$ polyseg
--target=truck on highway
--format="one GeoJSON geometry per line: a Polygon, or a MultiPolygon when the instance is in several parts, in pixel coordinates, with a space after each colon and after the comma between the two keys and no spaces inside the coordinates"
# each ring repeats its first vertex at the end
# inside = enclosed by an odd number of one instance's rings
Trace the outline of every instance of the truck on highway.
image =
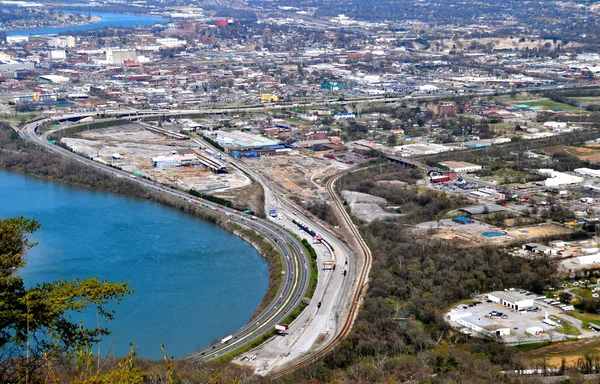
{"type": "Polygon", "coordinates": [[[257,217],[255,216],[251,216],[251,220],[257,220],[257,217]]]}
{"type": "Polygon", "coordinates": [[[288,331],[289,327],[289,325],[285,324],[276,324],[275,327],[275,331],[278,333],[285,333],[288,331]]]}
{"type": "Polygon", "coordinates": [[[221,340],[221,344],[225,344],[229,342],[232,338],[233,340],[233,335],[229,335],[227,336],[221,340]]]}

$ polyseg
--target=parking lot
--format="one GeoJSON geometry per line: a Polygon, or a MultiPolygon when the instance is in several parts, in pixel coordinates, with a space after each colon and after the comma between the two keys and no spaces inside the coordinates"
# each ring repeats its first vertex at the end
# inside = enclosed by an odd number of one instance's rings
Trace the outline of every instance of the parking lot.
{"type": "Polygon", "coordinates": [[[500,304],[494,303],[488,300],[486,295],[482,295],[477,298],[459,305],[446,314],[446,319],[450,325],[464,333],[476,336],[486,336],[458,322],[450,320],[450,316],[459,317],[461,312],[472,315],[466,319],[471,319],[476,323],[484,326],[490,333],[494,333],[498,330],[508,331],[509,334],[501,336],[501,341],[510,344],[517,344],[542,341],[555,341],[567,338],[581,338],[598,336],[597,332],[582,328],[582,324],[580,320],[568,315],[568,313],[557,307],[544,302],[542,297],[534,301],[534,306],[528,311],[517,311],[500,304]],[[537,328],[541,331],[536,334],[531,334],[525,331],[537,328]]]}

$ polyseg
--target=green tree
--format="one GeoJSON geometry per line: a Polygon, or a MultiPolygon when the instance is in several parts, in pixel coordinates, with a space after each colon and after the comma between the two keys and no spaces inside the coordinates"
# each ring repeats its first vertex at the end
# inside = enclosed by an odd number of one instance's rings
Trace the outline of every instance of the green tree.
{"type": "Polygon", "coordinates": [[[73,322],[69,316],[74,312],[79,312],[95,307],[99,316],[109,320],[113,318],[114,311],[106,308],[106,304],[114,299],[118,303],[128,294],[132,292],[127,282],[121,284],[95,278],[77,279],[72,281],[58,280],[26,288],[22,278],[11,274],[14,270],[25,265],[23,255],[26,250],[36,245],[28,240],[27,235],[37,230],[41,226],[37,221],[21,217],[0,220],[0,382],[27,382],[56,359],[87,348],[109,333],[107,329],[99,326],[95,328],[85,328],[82,324],[73,322]]]}

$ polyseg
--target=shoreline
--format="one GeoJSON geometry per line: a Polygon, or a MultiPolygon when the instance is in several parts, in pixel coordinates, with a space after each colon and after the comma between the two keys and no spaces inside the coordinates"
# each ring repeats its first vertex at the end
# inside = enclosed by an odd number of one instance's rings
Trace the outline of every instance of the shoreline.
{"type": "MultiPolygon", "coordinates": [[[[30,28],[20,28],[22,27],[12,28],[0,29],[0,32],[8,33],[17,32],[28,33],[26,32],[42,29],[67,28],[77,27],[91,25],[98,23],[103,21],[103,18],[97,15],[90,15],[89,20],[68,24],[61,24],[59,23],[55,25],[44,26],[41,28],[34,27],[30,28]]],[[[69,14],[73,14],[79,16],[85,16],[84,14],[68,13],[69,14]]],[[[18,34],[13,36],[19,36],[18,34]]]]}
{"type": "MultiPolygon", "coordinates": [[[[267,240],[258,232],[237,222],[230,219],[225,219],[197,206],[147,189],[127,179],[120,179],[101,171],[91,171],[84,166],[88,176],[96,176],[104,180],[94,179],[98,184],[94,186],[80,179],[60,179],[44,173],[44,169],[28,170],[22,168],[33,155],[32,151],[36,151],[43,156],[48,156],[58,161],[65,161],[76,168],[83,166],[71,159],[52,153],[44,151],[37,146],[33,147],[27,142],[20,138],[18,143],[25,144],[18,153],[14,151],[0,147],[0,152],[12,153],[21,157],[22,162],[14,164],[11,168],[1,162],[2,156],[0,156],[0,168],[10,172],[15,172],[26,176],[55,182],[59,182],[72,187],[82,188],[98,192],[113,193],[127,197],[148,200],[179,211],[211,223],[249,243],[267,263],[269,272],[267,289],[258,305],[246,323],[252,321],[275,297],[283,282],[280,274],[276,273],[281,267],[283,260],[281,253],[267,240]],[[106,182],[112,182],[117,183],[116,188],[109,188],[106,182]]],[[[0,127],[0,144],[2,139],[1,133],[9,129],[0,127]]],[[[63,172],[59,175],[64,177],[71,176],[63,172]]]]}

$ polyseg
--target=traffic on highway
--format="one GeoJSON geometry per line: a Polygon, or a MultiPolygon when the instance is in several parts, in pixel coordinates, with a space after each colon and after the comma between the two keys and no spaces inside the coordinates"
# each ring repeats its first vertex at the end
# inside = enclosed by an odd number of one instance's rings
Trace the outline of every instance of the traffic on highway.
{"type": "Polygon", "coordinates": [[[192,354],[187,358],[202,361],[207,361],[217,358],[237,349],[257,339],[283,321],[298,305],[306,293],[309,284],[310,272],[305,266],[307,262],[306,256],[302,245],[295,236],[273,223],[225,207],[172,189],[166,188],[160,184],[141,178],[133,177],[130,173],[104,165],[87,158],[82,157],[61,147],[49,143],[47,139],[48,132],[40,136],[36,133],[37,127],[45,121],[41,120],[26,125],[17,131],[22,138],[47,150],[73,159],[78,162],[118,177],[126,177],[151,189],[156,192],[193,204],[214,214],[236,222],[241,225],[251,228],[265,236],[282,255],[285,276],[283,285],[274,299],[261,313],[240,329],[216,343],[192,354]]]}

